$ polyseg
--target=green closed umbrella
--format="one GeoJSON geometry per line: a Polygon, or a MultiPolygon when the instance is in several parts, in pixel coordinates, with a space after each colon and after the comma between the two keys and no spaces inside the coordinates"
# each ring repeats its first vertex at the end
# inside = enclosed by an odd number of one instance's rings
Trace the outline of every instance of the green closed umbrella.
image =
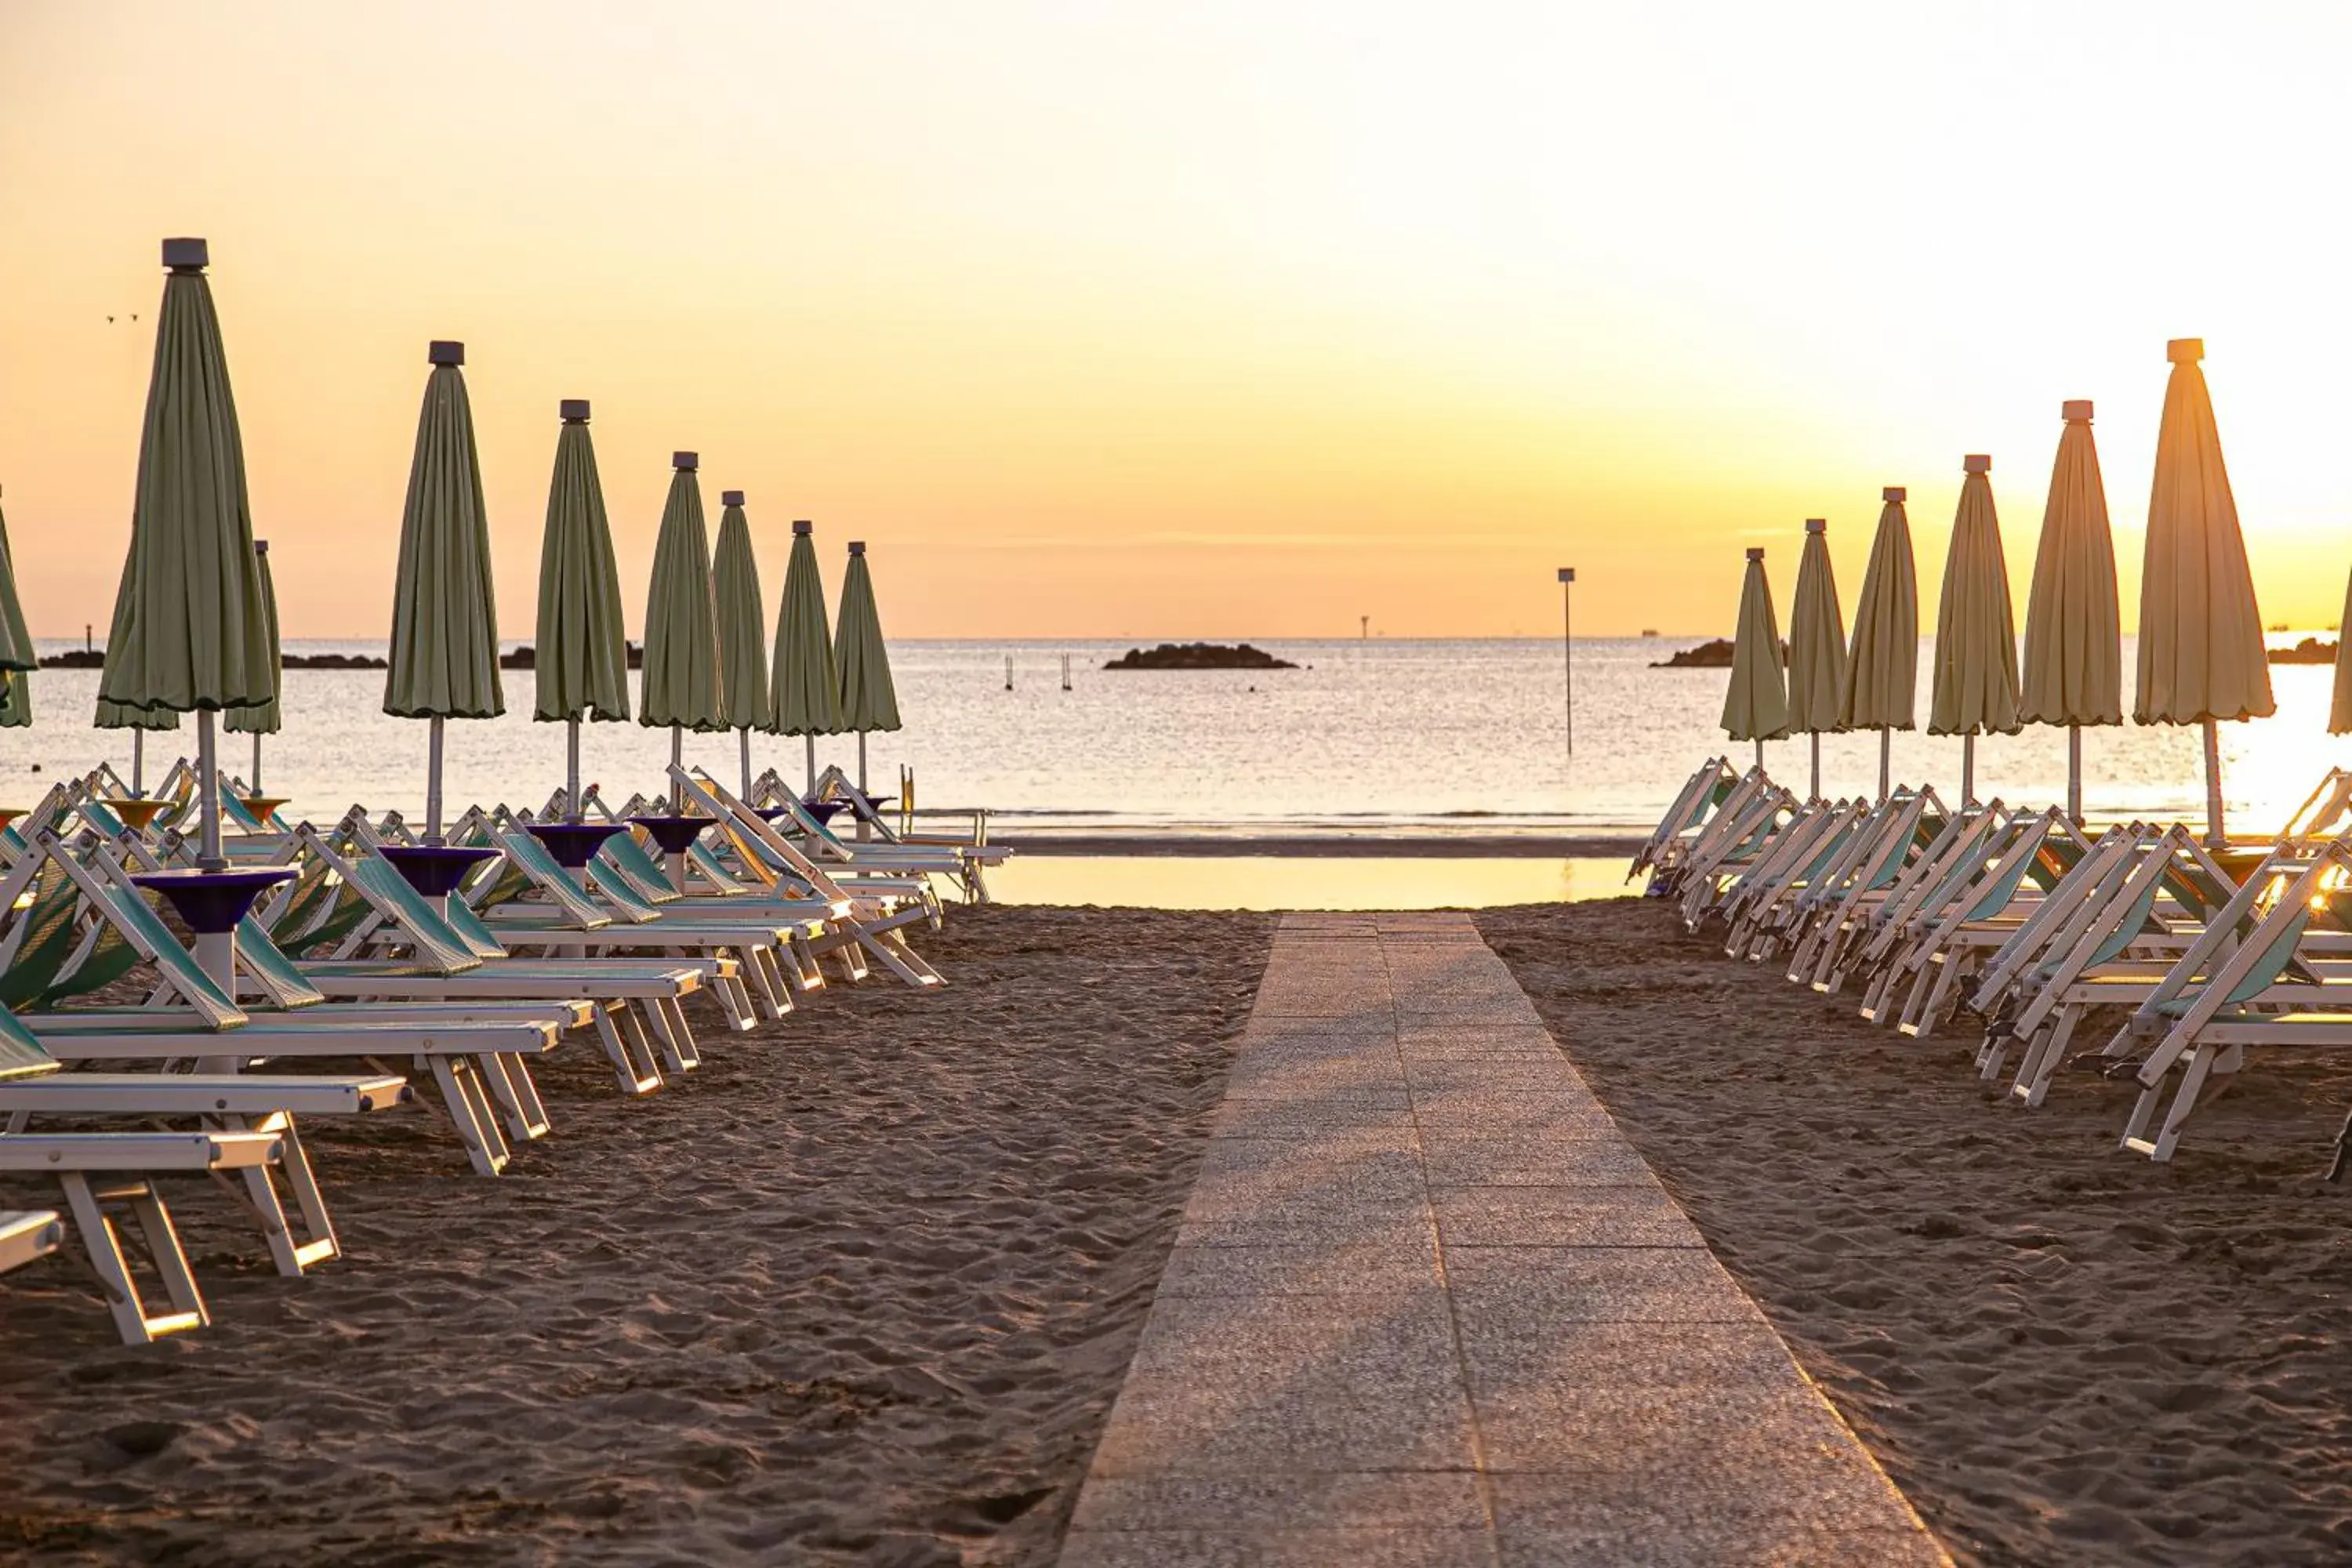
{"type": "Polygon", "coordinates": [[[257,540],[254,544],[263,591],[263,604],[270,660],[271,695],[268,702],[229,709],[224,717],[226,729],[234,732],[247,732],[253,736],[252,791],[257,797],[263,794],[262,736],[278,732],[281,726],[282,655],[274,580],[269,564],[268,541],[257,540]]]}
{"type": "MultiPolygon", "coordinates": [[[[110,701],[100,696],[95,703],[94,727],[103,730],[131,730],[132,745],[131,788],[132,799],[144,798],[144,733],[151,731],[177,730],[181,713],[170,709],[145,709],[110,701]]],[[[132,558],[128,552],[118,587],[118,604],[129,584],[132,558]]],[[[18,721],[10,715],[0,717],[0,723],[18,721]]],[[[12,683],[23,678],[13,671],[8,678],[12,683]]],[[[29,721],[29,706],[24,721],[29,721]]]]}
{"type": "MultiPolygon", "coordinates": [[[[226,868],[221,849],[215,723],[221,710],[268,701],[271,689],[266,613],[253,540],[242,446],[226,371],[219,321],[205,272],[209,252],[202,238],[164,240],[165,284],[136,480],[130,553],[110,636],[100,697],[132,708],[196,712],[199,763],[199,865],[209,872],[226,868]]],[[[208,950],[213,966],[234,963],[234,945],[221,943],[208,950]]]]}
{"type": "Polygon", "coordinates": [[[447,719],[489,719],[503,714],[488,532],[468,396],[463,374],[464,343],[434,340],[427,350],[430,371],[421,409],[403,517],[383,712],[395,716],[430,720],[425,843],[442,844],[444,725],[447,719]]]}
{"type": "Polygon", "coordinates": [[[1731,677],[1722,714],[1722,727],[1733,741],[1754,741],[1758,768],[1762,768],[1764,741],[1785,737],[1789,731],[1789,706],[1777,621],[1763,565],[1765,552],[1760,546],[1747,550],[1747,565],[1738,609],[1731,677]]]}
{"type": "Polygon", "coordinates": [[[2352,641],[2352,581],[2348,581],[2345,611],[2339,622],[2328,731],[2335,734],[2352,732],[2352,651],[2346,646],[2352,641]]]}
{"type": "MultiPolygon", "coordinates": [[[[639,722],[649,727],[668,726],[672,731],[671,766],[681,764],[684,730],[706,732],[726,730],[708,538],[698,483],[698,454],[678,450],[657,537],[648,596],[641,679],[639,722]]],[[[682,789],[673,781],[673,810],[683,814],[682,789]]]]}
{"type": "Polygon", "coordinates": [[[2011,598],[1995,507],[1989,479],[1990,457],[1974,454],[1964,458],[1964,480],[1941,588],[1928,732],[1963,736],[1962,805],[1972,804],[1974,746],[1979,733],[2015,733],[2020,729],[2017,652],[2011,598]]]}
{"type": "Polygon", "coordinates": [[[2069,740],[2068,816],[2079,823],[2082,817],[2082,728],[2121,723],[2119,601],[2107,506],[2091,426],[2093,403],[2070,399],[2061,407],[2064,425],[2053,467],[2028,609],[2020,709],[2022,721],[2066,725],[2069,740]]]}
{"type": "Polygon", "coordinates": [[[1891,791],[1891,732],[1914,728],[1917,659],[1917,598],[1914,554],[1907,524],[1905,487],[1886,487],[1882,489],[1883,505],[1857,606],[1839,710],[1841,729],[1876,729],[1880,735],[1879,801],[1885,802],[1891,791]]]}
{"type": "Polygon", "coordinates": [[[580,820],[579,735],[583,717],[600,721],[625,721],[629,715],[626,650],[619,581],[601,482],[588,426],[592,407],[585,398],[560,402],[560,431],[542,542],[536,629],[534,721],[564,722],[567,727],[566,802],[569,819],[580,820]]]}
{"type": "Polygon", "coordinates": [[[720,652],[722,710],[729,725],[738,731],[742,790],[747,799],[751,790],[751,731],[768,727],[769,709],[766,663],[768,655],[762,597],[742,490],[722,491],[723,512],[712,569],[716,629],[720,652]]]}
{"type": "Polygon", "coordinates": [[[32,721],[31,696],[26,672],[37,667],[38,658],[23,620],[4,514],[0,514],[0,727],[28,727],[32,721]]]}
{"type": "Polygon", "coordinates": [[[2167,344],[2171,370],[2158,437],[2143,569],[2135,721],[2139,723],[2199,724],[2203,729],[2210,841],[2218,847],[2225,842],[2217,722],[2271,715],[2274,710],[2261,620],[2207,384],[2200,368],[2202,340],[2183,338],[2167,344]]]}
{"type": "Polygon", "coordinates": [[[1809,734],[1811,760],[1810,799],[1822,799],[1820,736],[1841,728],[1838,716],[1848,656],[1843,621],[1826,541],[1826,520],[1809,519],[1792,606],[1787,674],[1791,728],[1809,734]]]}
{"type": "Polygon", "coordinates": [[[806,738],[808,792],[814,795],[815,785],[814,737],[841,731],[838,684],[820,573],[813,540],[813,523],[803,519],[793,523],[793,537],[779,614],[772,682],[772,730],[806,738]]]}
{"type": "Polygon", "coordinates": [[[895,731],[902,727],[864,542],[848,543],[848,562],[842,588],[834,647],[838,679],[840,727],[856,733],[858,740],[858,785],[861,792],[866,789],[866,738],[871,731],[895,731]]]}

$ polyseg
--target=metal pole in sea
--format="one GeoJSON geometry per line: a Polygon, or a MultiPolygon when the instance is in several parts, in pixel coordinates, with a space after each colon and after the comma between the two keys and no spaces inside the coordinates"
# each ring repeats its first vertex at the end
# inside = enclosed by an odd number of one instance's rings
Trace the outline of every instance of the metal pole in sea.
{"type": "Polygon", "coordinates": [[[1570,599],[1572,586],[1576,574],[1574,568],[1563,566],[1558,569],[1557,576],[1563,592],[1564,730],[1567,753],[1572,758],[1573,747],[1572,650],[1570,599]]]}

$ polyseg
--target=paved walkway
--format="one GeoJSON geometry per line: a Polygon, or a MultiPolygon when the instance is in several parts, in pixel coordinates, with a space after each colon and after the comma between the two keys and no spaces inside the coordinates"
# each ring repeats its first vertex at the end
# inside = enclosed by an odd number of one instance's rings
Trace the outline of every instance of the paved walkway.
{"type": "Polygon", "coordinates": [[[1078,1505],[1061,1568],[1347,1564],[1353,1568],[1496,1568],[1499,1564],[1947,1563],[1941,1552],[1593,1098],[1504,966],[1462,915],[1287,915],[1284,919],[1176,1246],[1078,1505]]]}

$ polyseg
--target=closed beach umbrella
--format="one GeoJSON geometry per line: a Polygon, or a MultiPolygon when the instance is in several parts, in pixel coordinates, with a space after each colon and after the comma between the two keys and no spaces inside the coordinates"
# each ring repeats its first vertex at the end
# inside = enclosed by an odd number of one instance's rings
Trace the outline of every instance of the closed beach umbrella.
{"type": "Polygon", "coordinates": [[[848,562],[841,593],[834,649],[837,668],[840,726],[858,736],[858,787],[866,789],[866,737],[872,731],[895,731],[902,727],[864,542],[848,543],[848,562]]]}
{"type": "Polygon", "coordinates": [[[720,654],[722,710],[729,726],[737,729],[742,788],[747,799],[751,790],[751,730],[768,728],[770,708],[767,680],[768,653],[761,588],[741,489],[722,491],[722,517],[713,561],[712,575],[717,634],[720,654]]]}
{"type": "Polygon", "coordinates": [[[2334,684],[2328,729],[2331,733],[2341,734],[2352,731],[2352,651],[2347,651],[2347,643],[2352,643],[2352,582],[2348,582],[2344,616],[2339,620],[2337,647],[2334,667],[2334,684]]]}
{"type": "Polygon", "coordinates": [[[267,620],[253,541],[241,440],[230,390],[218,319],[205,271],[209,254],[202,238],[164,240],[163,263],[168,269],[141,447],[129,559],[115,610],[100,696],[111,703],[198,714],[200,866],[208,871],[225,868],[220,842],[215,717],[221,710],[266,702],[272,692],[267,620]]]}
{"type": "Polygon", "coordinates": [[[579,820],[579,731],[583,717],[600,721],[625,721],[629,715],[625,641],[619,579],[590,430],[590,402],[581,398],[560,402],[561,425],[542,542],[534,653],[534,721],[565,722],[567,729],[566,808],[570,820],[579,820]]]}
{"type": "Polygon", "coordinates": [[[442,843],[443,730],[446,719],[492,719],[503,713],[488,535],[461,342],[436,340],[428,345],[429,374],[425,390],[404,504],[383,710],[390,715],[430,720],[425,842],[442,843]]]}
{"type": "Polygon", "coordinates": [[[1758,768],[1762,767],[1764,741],[1784,737],[1789,731],[1789,706],[1778,626],[1763,564],[1765,551],[1759,546],[1748,549],[1738,617],[1731,677],[1722,714],[1722,727],[1733,741],[1754,741],[1758,768]]]}
{"type": "MultiPolygon", "coordinates": [[[[709,542],[699,489],[698,453],[681,450],[673,456],[674,471],[658,531],[649,590],[641,680],[639,723],[650,727],[668,726],[672,733],[672,766],[681,763],[683,731],[713,731],[728,728],[722,701],[709,542]]],[[[674,784],[674,810],[683,810],[677,787],[674,784]]]]}
{"type": "Polygon", "coordinates": [[[812,522],[803,520],[793,522],[793,541],[789,559],[779,615],[771,691],[775,732],[805,736],[808,789],[813,795],[815,786],[814,736],[840,732],[839,690],[823,586],[814,544],[812,522]]]}
{"type": "Polygon", "coordinates": [[[1891,790],[1891,731],[1914,729],[1917,660],[1917,597],[1914,555],[1908,531],[1905,487],[1886,487],[1882,489],[1883,505],[1858,603],[1838,714],[1840,730],[1875,729],[1881,733],[1878,799],[1885,801],[1891,790]]]}
{"type": "Polygon", "coordinates": [[[228,709],[224,716],[226,729],[253,735],[253,762],[250,786],[257,797],[263,793],[262,763],[262,735],[278,732],[281,726],[282,653],[276,598],[266,539],[255,541],[255,551],[260,577],[269,658],[271,694],[268,702],[228,709]]]}
{"type": "Polygon", "coordinates": [[[37,665],[37,653],[24,624],[4,514],[0,514],[0,727],[28,727],[32,721],[30,689],[26,673],[37,665]]]}
{"type": "Polygon", "coordinates": [[[1826,542],[1826,520],[1809,518],[1792,606],[1787,675],[1790,727],[1810,736],[1811,798],[1821,799],[1820,735],[1841,729],[1839,715],[1848,658],[1844,623],[1826,542]]]}
{"type": "Polygon", "coordinates": [[[1989,480],[1990,457],[1976,454],[1964,458],[1964,481],[1942,582],[1928,731],[1933,734],[1963,736],[1962,803],[1973,802],[1974,738],[1980,733],[2015,733],[2019,729],[2019,679],[2013,617],[1995,506],[1989,480]]]}
{"type": "MultiPolygon", "coordinates": [[[[131,785],[132,797],[144,797],[144,733],[178,729],[181,714],[171,709],[146,709],[108,700],[101,695],[95,704],[94,727],[103,730],[128,730],[131,731],[132,753],[131,785]]],[[[131,558],[127,552],[123,571],[118,585],[119,604],[130,580],[131,558]]],[[[16,719],[13,711],[0,716],[0,724],[30,721],[28,694],[23,720],[16,719]]],[[[25,678],[13,670],[6,677],[12,688],[25,678]]]]}
{"type": "Polygon", "coordinates": [[[2062,405],[2064,426],[2054,462],[2029,604],[2019,716],[2024,722],[2065,725],[2069,732],[2068,815],[2079,823],[2082,817],[2082,727],[2121,723],[2119,609],[2115,562],[2103,482],[2091,426],[2093,403],[2072,399],[2062,405]]]}
{"type": "Polygon", "coordinates": [[[2203,728],[2210,842],[2225,845],[2217,722],[2271,715],[2274,710],[2260,616],[2207,385],[2200,369],[2202,340],[2183,338],[2167,344],[2172,368],[2163,407],[2148,515],[2141,596],[2135,720],[2138,723],[2199,724],[2203,728]]]}

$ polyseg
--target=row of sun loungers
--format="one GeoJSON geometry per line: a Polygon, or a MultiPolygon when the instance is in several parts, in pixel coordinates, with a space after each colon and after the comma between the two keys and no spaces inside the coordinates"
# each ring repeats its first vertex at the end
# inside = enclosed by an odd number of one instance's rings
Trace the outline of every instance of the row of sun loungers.
{"type": "MultiPolygon", "coordinates": [[[[2040,1107],[2070,1061],[2135,1079],[2139,1089],[2119,1146],[2159,1162],[2171,1160],[2197,1110],[2261,1047],[2352,1047],[2352,772],[2330,772],[2270,847],[2216,853],[2179,824],[2121,823],[2092,837],[2059,810],[2014,810],[1998,800],[1952,806],[1929,787],[1895,789],[1884,801],[1803,799],[1763,773],[1715,759],[1695,773],[1632,864],[1650,896],[1674,900],[1687,931],[1721,933],[1727,952],[1823,994],[1853,996],[1864,1020],[1926,1039],[1965,1012],[1981,1027],[1974,1065],[2016,1107],[2040,1107]],[[2095,1051],[2069,1055],[2086,1026],[2105,1033],[2095,1051]]],[[[2352,1138],[2352,1117],[2337,1131],[2333,1175],[2340,1175],[2352,1138]]]]}
{"type": "Polygon", "coordinates": [[[0,1168],[55,1179],[66,1213],[0,1213],[0,1272],[76,1241],[127,1343],[204,1326],[208,1313],[163,1194],[167,1180],[199,1173],[226,1184],[257,1223],[279,1273],[296,1277],[341,1255],[324,1189],[297,1129],[301,1121],[430,1104],[455,1128],[473,1172],[493,1177],[552,1127],[532,1066],[573,1036],[595,1041],[626,1096],[648,1096],[703,1059],[685,1003],[708,995],[730,1033],[782,1018],[826,984],[885,975],[920,990],[945,984],[907,938],[943,916],[937,882],[978,900],[1003,852],[978,842],[906,838],[842,779],[854,831],[840,834],[772,773],[747,801],[703,773],[674,768],[662,798],[478,807],[457,819],[445,842],[478,853],[446,892],[421,891],[396,864],[417,838],[398,815],[354,808],[331,827],[288,821],[227,781],[235,810],[225,847],[236,866],[287,873],[226,937],[185,941],[141,881],[193,862],[193,847],[173,832],[196,782],[184,763],[152,803],[136,803],[107,770],[62,786],[0,834],[0,1168]],[[531,830],[562,822],[608,826],[583,866],[571,867],[531,830]],[[661,845],[630,818],[697,817],[693,843],[661,845]]]}

